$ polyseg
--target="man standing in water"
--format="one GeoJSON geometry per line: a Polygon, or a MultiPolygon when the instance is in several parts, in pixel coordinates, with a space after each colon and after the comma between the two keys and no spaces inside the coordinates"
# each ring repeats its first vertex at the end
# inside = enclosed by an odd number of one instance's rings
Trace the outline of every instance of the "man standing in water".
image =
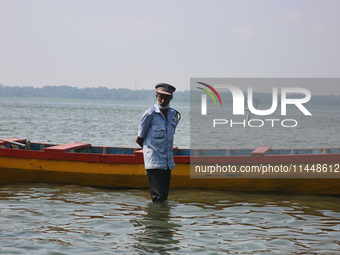
{"type": "Polygon", "coordinates": [[[173,141],[174,135],[179,119],[179,113],[170,107],[170,102],[173,97],[173,92],[177,89],[173,86],[165,83],[155,85],[157,102],[154,106],[145,112],[141,120],[138,131],[138,135],[136,141],[143,149],[144,162],[147,173],[149,183],[149,187],[153,203],[161,203],[167,199],[169,191],[169,187],[171,176],[171,171],[175,166],[173,158],[173,141]]]}

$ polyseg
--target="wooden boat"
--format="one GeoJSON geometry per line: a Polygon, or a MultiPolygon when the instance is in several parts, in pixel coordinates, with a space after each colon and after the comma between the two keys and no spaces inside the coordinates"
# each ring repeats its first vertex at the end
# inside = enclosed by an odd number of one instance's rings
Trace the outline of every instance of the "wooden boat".
{"type": "MultiPolygon", "coordinates": [[[[215,150],[193,149],[181,149],[174,147],[174,159],[177,167],[172,171],[171,188],[199,188],[220,189],[238,191],[270,191],[289,192],[313,194],[340,195],[340,148],[318,149],[293,149],[275,150],[265,146],[261,146],[255,149],[235,149],[215,150]],[[249,170],[241,172],[241,168],[249,170]]],[[[112,188],[148,188],[148,182],[143,163],[143,153],[141,148],[97,147],[87,143],[73,143],[61,145],[40,143],[28,143],[25,139],[9,138],[0,141],[0,184],[40,182],[48,182],[112,188]]]]}

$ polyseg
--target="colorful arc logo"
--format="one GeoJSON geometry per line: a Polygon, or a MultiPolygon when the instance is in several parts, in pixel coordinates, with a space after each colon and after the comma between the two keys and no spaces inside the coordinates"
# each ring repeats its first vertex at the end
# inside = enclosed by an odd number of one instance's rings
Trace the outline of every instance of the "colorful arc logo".
{"type": "MultiPolygon", "coordinates": [[[[205,86],[215,93],[218,98],[221,105],[222,107],[222,102],[220,97],[216,90],[211,86],[207,84],[200,82],[196,82],[198,83],[205,86]]],[[[216,105],[217,105],[216,101],[213,95],[207,90],[203,88],[197,87],[197,88],[202,90],[206,92],[206,93],[210,95],[210,96],[213,100],[215,104],[216,105]]]]}

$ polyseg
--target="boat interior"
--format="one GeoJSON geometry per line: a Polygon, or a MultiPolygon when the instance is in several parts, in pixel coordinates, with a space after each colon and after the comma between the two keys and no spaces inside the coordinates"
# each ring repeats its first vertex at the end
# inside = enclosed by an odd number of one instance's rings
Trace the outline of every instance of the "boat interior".
{"type": "MultiPolygon", "coordinates": [[[[11,138],[0,139],[0,148],[5,148],[10,149],[10,148],[26,150],[55,152],[76,153],[114,154],[115,155],[133,155],[137,153],[142,153],[142,149],[140,148],[113,147],[93,146],[88,143],[72,143],[59,145],[55,144],[39,143],[31,143],[25,139],[11,138]]],[[[252,149],[180,149],[175,146],[173,152],[174,156],[235,156],[278,155],[294,155],[329,154],[340,153],[340,148],[330,148],[308,149],[273,149],[268,146],[259,146],[258,148],[252,149]]]]}

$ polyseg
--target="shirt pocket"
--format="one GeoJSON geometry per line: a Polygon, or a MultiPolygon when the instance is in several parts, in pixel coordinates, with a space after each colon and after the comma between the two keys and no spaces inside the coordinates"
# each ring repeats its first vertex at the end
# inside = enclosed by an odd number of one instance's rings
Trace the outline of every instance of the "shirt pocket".
{"type": "Polygon", "coordinates": [[[175,131],[178,124],[178,122],[172,121],[171,122],[170,129],[170,133],[173,134],[175,134],[175,131]]]}
{"type": "Polygon", "coordinates": [[[151,127],[152,131],[152,134],[153,138],[165,138],[166,136],[166,130],[165,126],[159,125],[155,125],[151,127]]]}

